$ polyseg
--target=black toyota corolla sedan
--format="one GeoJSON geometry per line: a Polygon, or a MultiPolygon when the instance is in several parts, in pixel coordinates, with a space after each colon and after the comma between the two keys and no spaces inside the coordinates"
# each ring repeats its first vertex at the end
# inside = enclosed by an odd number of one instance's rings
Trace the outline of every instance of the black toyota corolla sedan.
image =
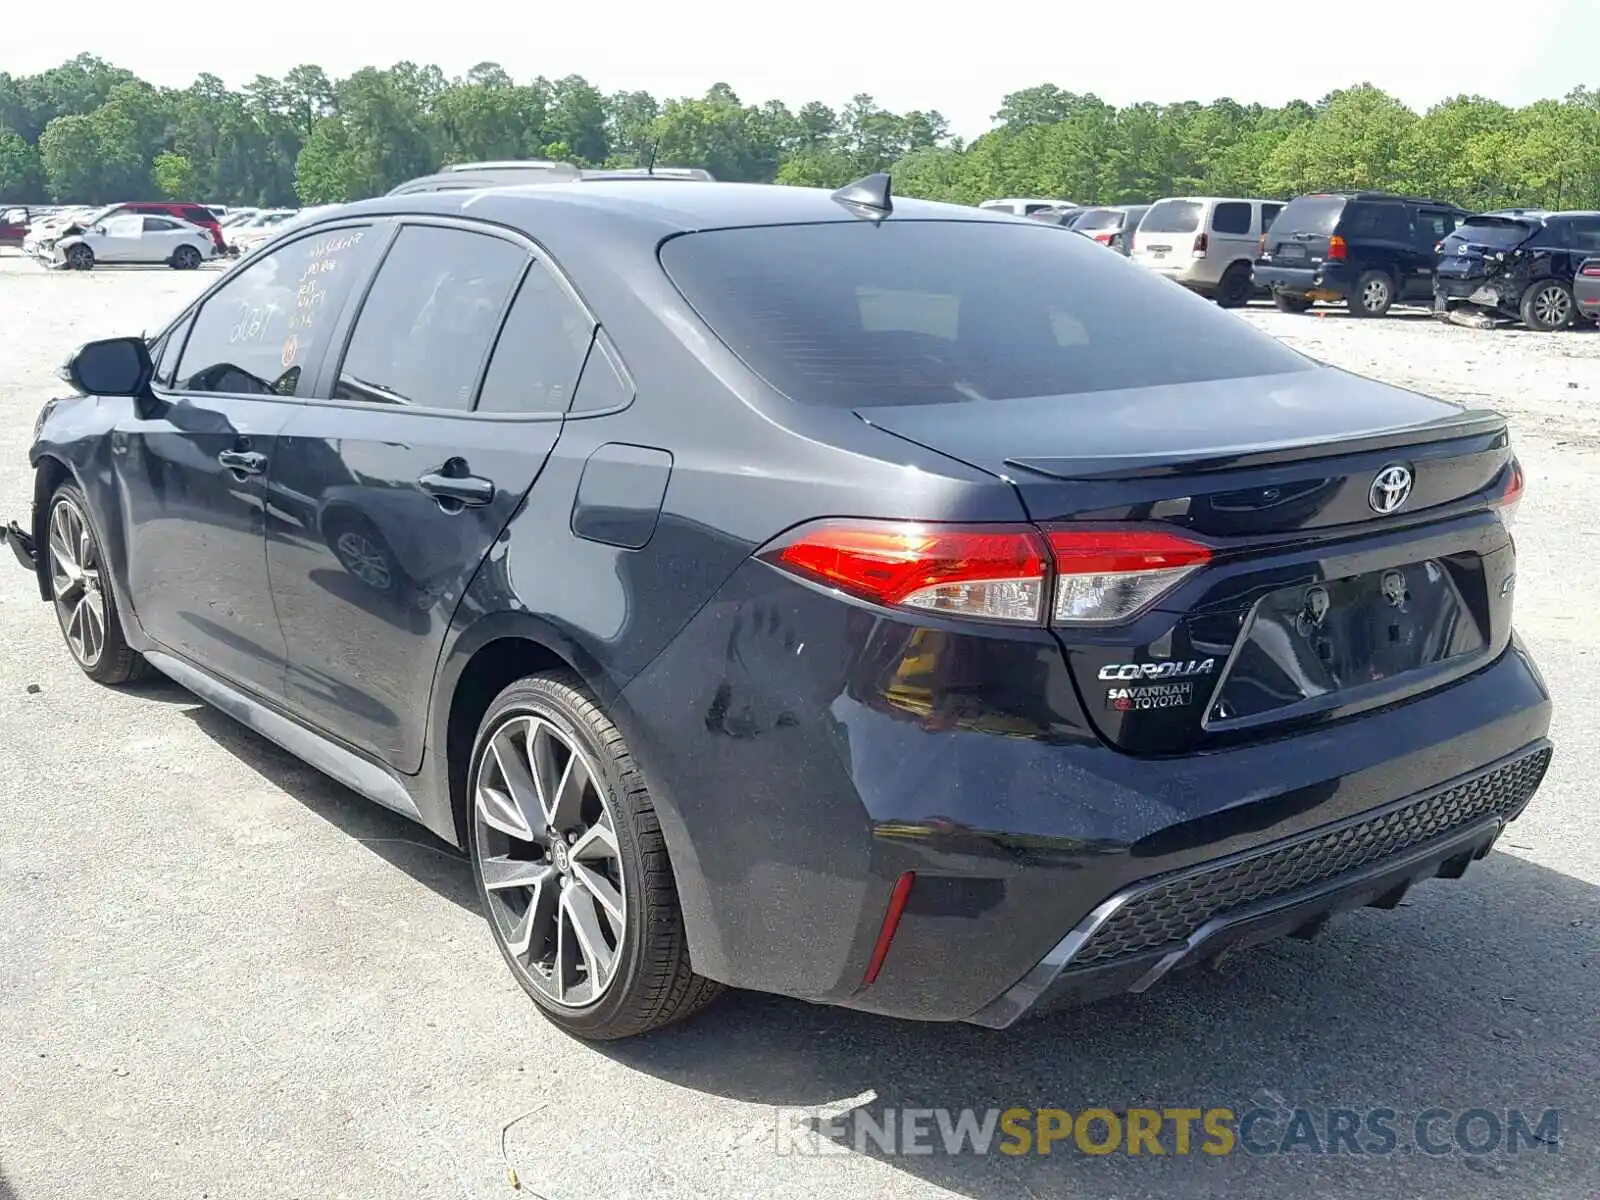
{"type": "Polygon", "coordinates": [[[1115,254],[1030,220],[892,197],[881,175],[840,191],[625,179],[392,197],[351,205],[287,234],[225,275],[155,338],[89,343],[63,369],[74,390],[38,417],[33,518],[9,533],[84,672],[110,685],[153,667],[323,771],[469,851],[488,925],[517,980],[553,1022],[585,1038],[623,1038],[686,1016],[728,984],[905,1017],[1001,1026],[1060,1002],[1144,991],[1173,971],[1278,934],[1308,934],[1353,905],[1391,906],[1418,880],[1459,876],[1527,805],[1549,762],[1550,696],[1511,626],[1515,555],[1508,526],[1524,485],[1503,419],[1321,366],[1115,254]]]}

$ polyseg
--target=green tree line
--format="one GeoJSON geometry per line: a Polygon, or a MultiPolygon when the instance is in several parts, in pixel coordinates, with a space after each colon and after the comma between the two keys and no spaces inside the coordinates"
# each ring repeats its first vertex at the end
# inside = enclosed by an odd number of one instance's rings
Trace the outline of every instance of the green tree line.
{"type": "Polygon", "coordinates": [[[81,56],[35,76],[0,75],[0,202],[94,202],[156,195],[218,203],[290,206],[368,197],[452,161],[534,157],[622,167],[657,163],[706,167],[721,179],[836,186],[874,170],[893,170],[899,193],[972,204],[996,195],[1049,196],[1098,203],[1135,202],[1170,194],[1205,193],[1286,197],[1316,189],[1382,188],[1433,195],[1479,209],[1519,203],[1551,207],[1600,207],[1600,93],[1580,87],[1566,97],[1515,108],[1478,96],[1451,97],[1420,114],[1368,83],[1279,107],[1233,102],[1114,105],[1046,83],[1005,96],[990,131],[968,142],[954,137],[938,111],[893,113],[861,93],[839,109],[817,100],[793,109],[777,100],[748,104],[721,82],[699,97],[660,99],[644,91],[603,93],[581,76],[518,82],[496,63],[483,63],[454,80],[435,67],[405,62],[336,79],[312,64],[232,90],[210,73],[183,89],[158,88],[92,55],[81,56]]]}

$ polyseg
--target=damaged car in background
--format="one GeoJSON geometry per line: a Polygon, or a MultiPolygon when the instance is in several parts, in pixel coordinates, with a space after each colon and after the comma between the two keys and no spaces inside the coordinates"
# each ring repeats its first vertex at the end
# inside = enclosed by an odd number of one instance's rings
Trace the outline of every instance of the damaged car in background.
{"type": "Polygon", "coordinates": [[[1596,309],[1579,305],[1574,284],[1584,260],[1600,254],[1600,212],[1527,212],[1520,215],[1480,214],[1469,218],[1439,244],[1440,259],[1434,277],[1435,313],[1461,323],[1488,326],[1499,320],[1516,320],[1535,331],[1550,332],[1568,327],[1579,314],[1594,316],[1596,309]]]}

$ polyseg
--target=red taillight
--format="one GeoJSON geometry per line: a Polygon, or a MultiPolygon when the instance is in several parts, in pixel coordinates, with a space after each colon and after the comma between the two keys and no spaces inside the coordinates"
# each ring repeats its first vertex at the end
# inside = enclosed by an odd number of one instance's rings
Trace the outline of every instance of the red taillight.
{"type": "Polygon", "coordinates": [[[1037,531],[1012,527],[951,527],[903,522],[859,522],[827,521],[805,527],[763,556],[769,561],[856,596],[883,604],[985,619],[1042,624],[1048,574],[1048,551],[1037,531]]]}
{"type": "Polygon", "coordinates": [[[1094,234],[1094,240],[1101,245],[1110,246],[1114,237],[1113,231],[1094,234]]]}
{"type": "Polygon", "coordinates": [[[1264,232],[1260,238],[1258,244],[1258,258],[1265,257],[1267,252],[1267,236],[1264,232]]]}
{"type": "Polygon", "coordinates": [[[1044,624],[1052,574],[1056,577],[1052,621],[1065,624],[1106,624],[1125,620],[1140,612],[1212,558],[1208,547],[1162,531],[1056,529],[1043,533],[1028,526],[959,527],[904,522],[828,520],[805,526],[762,553],[763,560],[803,577],[877,604],[986,620],[1035,625],[1044,624]]]}
{"type": "Polygon", "coordinates": [[[1195,236],[1193,247],[1193,256],[1197,258],[1205,257],[1208,249],[1208,235],[1204,231],[1195,236]]]}
{"type": "Polygon", "coordinates": [[[1141,611],[1211,559],[1211,549],[1172,534],[1156,531],[1077,531],[1057,529],[1047,535],[1058,574],[1052,620],[1059,624],[1101,624],[1125,620],[1141,611]]]}
{"type": "Polygon", "coordinates": [[[870,960],[862,981],[862,986],[871,985],[879,975],[902,916],[915,879],[914,872],[906,872],[899,877],[891,895],[870,960]]]}
{"type": "Polygon", "coordinates": [[[1513,457],[1509,465],[1509,472],[1506,484],[1500,495],[1492,502],[1492,506],[1498,511],[1503,524],[1510,526],[1513,522],[1525,488],[1525,479],[1519,462],[1513,457]]]}
{"type": "Polygon", "coordinates": [[[1337,235],[1330,237],[1327,254],[1327,258],[1331,260],[1344,260],[1347,256],[1347,247],[1343,238],[1337,235]]]}
{"type": "Polygon", "coordinates": [[[1580,273],[1586,277],[1600,277],[1600,261],[1591,261],[1583,265],[1580,273]]]}

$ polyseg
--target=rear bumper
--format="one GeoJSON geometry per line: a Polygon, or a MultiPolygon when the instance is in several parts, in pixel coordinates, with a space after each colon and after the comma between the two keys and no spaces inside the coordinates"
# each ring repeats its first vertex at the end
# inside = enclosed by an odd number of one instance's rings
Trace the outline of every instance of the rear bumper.
{"type": "Polygon", "coordinates": [[[1327,263],[1308,267],[1290,267],[1278,265],[1266,265],[1259,262],[1252,267],[1253,280],[1258,287],[1316,300],[1340,301],[1347,300],[1353,289],[1353,281],[1340,265],[1327,263]]]}
{"type": "Polygon", "coordinates": [[[1435,276],[1433,287],[1435,310],[1442,310],[1452,303],[1468,303],[1493,308],[1514,309],[1520,299],[1520,290],[1500,280],[1482,276],[1476,278],[1466,279],[1435,276]]]}
{"type": "MultiPolygon", "coordinates": [[[[1435,791],[1451,777],[1482,772],[1547,737],[1549,691],[1518,643],[1472,674],[1407,701],[1232,748],[1168,757],[1130,755],[1109,747],[1088,723],[1058,646],[1045,631],[989,635],[851,608],[756,564],[741,569],[657,659],[626,686],[612,711],[647,777],[668,843],[696,970],[728,984],[908,1018],[997,1022],[993,1006],[1035,973],[1109,900],[1289,840],[1306,838],[1435,791]],[[864,981],[898,881],[915,876],[879,974],[864,981]]],[[[1510,820],[1518,804],[1470,818],[1510,820]]],[[[1012,999],[1002,1025],[1030,1006],[1012,999]]],[[[1465,832],[1453,826],[1430,831],[1428,838],[1465,832]]]]}
{"type": "Polygon", "coordinates": [[[1394,908],[1414,884],[1434,877],[1459,878],[1471,863],[1486,856],[1506,824],[1521,814],[1543,777],[1553,751],[1543,739],[1495,764],[1372,812],[1192,869],[1137,884],[1102,902],[1015,986],[967,1020],[1000,1029],[1024,1016],[1117,994],[1144,992],[1175,969],[1220,961],[1232,952],[1281,936],[1314,936],[1333,914],[1362,906],[1394,908]]]}

